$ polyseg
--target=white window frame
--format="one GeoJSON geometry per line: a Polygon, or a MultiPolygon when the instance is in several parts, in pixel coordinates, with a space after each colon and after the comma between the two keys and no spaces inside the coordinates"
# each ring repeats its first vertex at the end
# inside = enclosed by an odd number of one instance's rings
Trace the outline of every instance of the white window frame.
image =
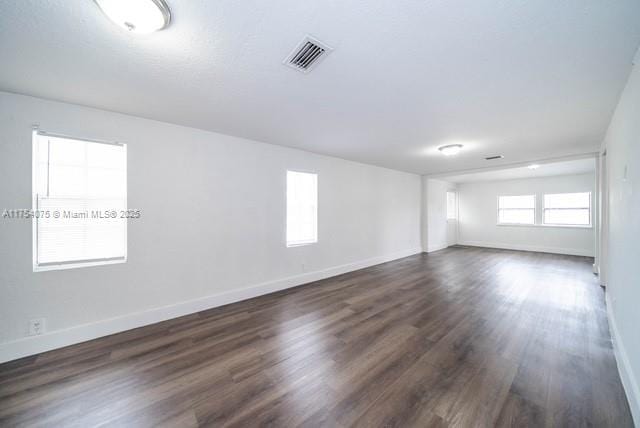
{"type": "MultiPolygon", "coordinates": [[[[592,228],[593,217],[592,210],[592,192],[588,191],[570,191],[572,192],[552,193],[542,193],[542,210],[541,225],[546,227],[585,228],[592,228]],[[547,208],[545,205],[545,195],[577,194],[581,193],[588,194],[589,207],[587,207],[589,216],[589,224],[575,224],[553,223],[545,223],[545,214],[547,210],[559,210],[565,208],[547,208]]],[[[569,209],[585,209],[585,207],[581,208],[566,208],[569,209]]]]}
{"type": "MultiPolygon", "coordinates": [[[[38,224],[36,216],[32,217],[32,262],[33,272],[43,272],[57,270],[62,270],[96,266],[126,263],[128,258],[128,223],[126,219],[124,222],[124,253],[123,257],[74,261],[66,261],[51,263],[40,264],[38,261],[38,224]]],[[[52,137],[94,143],[116,145],[124,147],[125,166],[127,163],[127,147],[126,143],[112,142],[71,136],[60,134],[45,132],[35,128],[32,132],[32,208],[35,213],[38,209],[38,159],[38,137],[52,137]]],[[[128,173],[125,173],[124,194],[125,210],[127,210],[128,204],[127,186],[128,173]]]]}
{"type": "Polygon", "coordinates": [[[452,190],[448,190],[446,193],[447,203],[447,220],[450,221],[457,220],[458,218],[458,197],[457,192],[452,190]],[[453,216],[450,216],[449,209],[449,194],[453,195],[454,205],[454,207],[453,212],[454,210],[453,216]]]}
{"type": "Polygon", "coordinates": [[[537,198],[536,194],[519,194],[517,195],[498,195],[496,198],[496,212],[497,216],[496,218],[496,222],[498,226],[525,226],[523,227],[532,226],[536,226],[537,206],[537,198]],[[503,210],[517,209],[521,210],[525,209],[529,210],[533,210],[533,223],[518,223],[500,222],[500,210],[501,212],[500,203],[500,198],[503,197],[514,197],[514,196],[518,197],[523,196],[533,197],[533,208],[503,208],[503,210]]]}
{"type": "Polygon", "coordinates": [[[319,235],[318,231],[319,225],[319,175],[317,172],[313,171],[297,169],[287,169],[285,175],[285,244],[287,248],[293,248],[316,244],[319,240],[319,235]],[[316,207],[315,218],[315,238],[309,240],[290,242],[288,239],[288,224],[289,220],[288,215],[288,176],[289,172],[294,173],[310,174],[315,175],[316,185],[316,202],[315,209],[316,207]]]}

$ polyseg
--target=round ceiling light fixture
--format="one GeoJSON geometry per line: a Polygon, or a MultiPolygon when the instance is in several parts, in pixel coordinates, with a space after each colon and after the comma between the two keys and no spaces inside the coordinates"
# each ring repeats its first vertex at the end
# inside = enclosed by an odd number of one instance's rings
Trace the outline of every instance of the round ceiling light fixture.
{"type": "Polygon", "coordinates": [[[446,156],[450,156],[457,155],[460,151],[462,149],[463,145],[459,144],[450,144],[452,145],[447,145],[439,147],[438,146],[438,150],[446,156]]]}
{"type": "Polygon", "coordinates": [[[169,7],[163,0],[94,0],[106,16],[115,23],[131,32],[143,34],[147,34],[164,29],[168,26],[171,18],[169,7]]]}

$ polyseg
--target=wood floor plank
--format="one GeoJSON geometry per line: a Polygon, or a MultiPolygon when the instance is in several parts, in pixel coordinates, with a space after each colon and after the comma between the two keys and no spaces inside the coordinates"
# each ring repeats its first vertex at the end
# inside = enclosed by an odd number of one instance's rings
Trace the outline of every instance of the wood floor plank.
{"type": "Polygon", "coordinates": [[[633,423],[612,350],[603,292],[592,274],[590,258],[475,248],[455,247],[429,254],[421,254],[230,305],[209,310],[0,365],[0,427],[31,426],[240,427],[263,426],[291,427],[298,426],[321,427],[573,426],[632,427],[633,423]]]}

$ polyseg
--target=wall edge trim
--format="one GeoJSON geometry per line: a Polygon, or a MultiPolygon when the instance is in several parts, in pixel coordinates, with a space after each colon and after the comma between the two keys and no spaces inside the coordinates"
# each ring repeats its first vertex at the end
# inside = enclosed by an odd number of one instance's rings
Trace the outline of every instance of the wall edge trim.
{"type": "Polygon", "coordinates": [[[632,370],[624,344],[621,339],[618,331],[617,326],[613,312],[613,308],[609,297],[609,293],[605,293],[605,300],[607,316],[613,348],[619,374],[624,388],[635,425],[640,427],[640,388],[637,379],[632,370]]]}
{"type": "Polygon", "coordinates": [[[560,254],[582,256],[592,257],[594,256],[592,252],[588,252],[580,249],[559,247],[543,246],[517,245],[496,242],[484,241],[459,241],[457,245],[489,248],[504,249],[520,251],[542,252],[545,253],[560,254]]]}
{"type": "Polygon", "coordinates": [[[238,289],[206,296],[199,298],[128,314],[95,322],[53,331],[37,336],[31,336],[0,344],[0,363],[6,362],[99,338],[209,309],[245,300],[317,281],[379,264],[422,253],[422,248],[417,247],[385,255],[348,263],[302,274],[264,282],[238,289]]]}

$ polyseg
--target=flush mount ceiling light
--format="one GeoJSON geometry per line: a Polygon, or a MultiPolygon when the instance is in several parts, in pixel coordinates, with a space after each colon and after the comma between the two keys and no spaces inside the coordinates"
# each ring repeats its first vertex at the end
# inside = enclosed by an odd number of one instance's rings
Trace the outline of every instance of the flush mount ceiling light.
{"type": "Polygon", "coordinates": [[[540,165],[536,164],[532,164],[528,166],[529,169],[534,170],[540,167],[540,165]]]}
{"type": "Polygon", "coordinates": [[[134,33],[146,34],[158,31],[168,26],[170,19],[170,11],[164,0],[94,0],[106,16],[116,24],[134,33]]]}
{"type": "Polygon", "coordinates": [[[450,156],[457,155],[460,151],[462,149],[463,145],[459,144],[450,144],[452,145],[447,145],[439,147],[438,150],[446,156],[450,156]]]}

